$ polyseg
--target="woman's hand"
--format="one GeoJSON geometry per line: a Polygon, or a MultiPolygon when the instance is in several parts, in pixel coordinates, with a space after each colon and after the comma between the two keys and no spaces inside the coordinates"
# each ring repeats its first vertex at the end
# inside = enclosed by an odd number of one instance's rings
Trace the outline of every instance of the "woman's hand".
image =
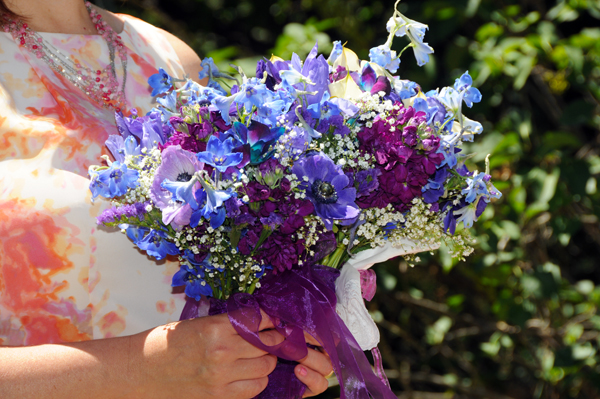
{"type": "MultiPolygon", "coordinates": [[[[143,363],[142,379],[147,381],[141,396],[145,398],[166,398],[165,391],[171,396],[184,395],[189,398],[205,398],[234,399],[253,398],[266,388],[268,381],[268,376],[275,368],[277,361],[276,357],[255,347],[239,336],[229,321],[227,314],[216,316],[206,317],[175,323],[152,330],[144,336],[143,363]]],[[[332,371],[331,361],[327,355],[317,350],[308,348],[308,354],[295,369],[296,376],[308,386],[304,398],[322,393],[329,385],[324,377],[332,371]]],[[[269,318],[263,313],[259,336],[263,343],[270,347],[283,341],[284,337],[275,330],[269,318]]],[[[317,341],[306,333],[307,343],[318,345],[317,341]]]]}
{"type": "MultiPolygon", "coordinates": [[[[219,399],[236,398],[253,398],[266,388],[268,381],[268,376],[275,368],[277,361],[276,357],[255,347],[239,336],[229,321],[228,316],[224,314],[173,323],[153,330],[133,339],[141,342],[139,351],[142,355],[139,377],[145,382],[139,392],[143,398],[158,398],[182,396],[188,398],[219,399]]],[[[262,319],[259,336],[267,344],[271,345],[282,342],[283,338],[276,330],[266,330],[273,327],[268,317],[262,319]]]]}
{"type": "MultiPolygon", "coordinates": [[[[3,399],[36,399],[42,397],[46,399],[79,398],[93,399],[106,398],[142,398],[146,399],[172,397],[234,399],[254,398],[267,386],[269,374],[274,370],[277,361],[276,357],[256,348],[237,334],[226,315],[218,315],[177,322],[131,336],[65,344],[54,344],[26,347],[0,347],[0,392],[3,399]]],[[[324,376],[331,371],[331,364],[327,356],[310,348],[308,354],[295,369],[296,375],[308,387],[305,396],[311,396],[322,392],[328,387],[324,376]]],[[[275,345],[283,341],[284,337],[274,329],[268,317],[263,317],[260,328],[260,338],[267,345],[275,345]]],[[[308,336],[308,342],[317,344],[315,340],[308,336]]]]}

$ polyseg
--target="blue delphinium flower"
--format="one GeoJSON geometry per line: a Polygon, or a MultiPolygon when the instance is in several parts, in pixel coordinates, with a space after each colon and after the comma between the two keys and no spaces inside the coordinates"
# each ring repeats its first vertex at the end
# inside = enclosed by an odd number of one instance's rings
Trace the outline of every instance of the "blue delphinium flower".
{"type": "Polygon", "coordinates": [[[343,46],[339,40],[333,42],[333,48],[327,60],[327,62],[331,65],[333,65],[338,58],[342,55],[343,50],[343,46]]]}
{"type": "Polygon", "coordinates": [[[196,227],[202,217],[210,221],[210,224],[213,229],[220,227],[224,222],[226,215],[226,211],[225,202],[232,197],[236,195],[231,188],[226,190],[217,190],[203,180],[201,178],[200,182],[203,187],[196,192],[195,195],[200,206],[192,212],[190,220],[190,227],[196,227]]]}
{"type": "Polygon", "coordinates": [[[144,227],[134,226],[126,224],[120,224],[119,227],[125,230],[127,236],[136,246],[138,242],[141,241],[150,230],[144,227]]]}
{"type": "Polygon", "coordinates": [[[293,165],[292,172],[302,181],[298,187],[306,193],[306,198],[310,200],[314,205],[316,214],[322,219],[326,227],[331,231],[334,220],[346,220],[356,218],[359,214],[360,210],[355,203],[356,195],[356,189],[353,187],[348,187],[349,183],[349,179],[343,172],[339,166],[335,165],[331,159],[322,153],[310,155],[300,159],[293,165]]]}
{"type": "Polygon", "coordinates": [[[201,65],[202,69],[199,73],[198,76],[200,80],[209,77],[209,78],[219,73],[219,70],[217,66],[216,66],[212,57],[206,57],[201,61],[201,65]]]}
{"type": "Polygon", "coordinates": [[[234,96],[234,101],[239,104],[243,105],[246,111],[250,112],[253,107],[259,107],[270,99],[271,95],[266,85],[262,83],[256,78],[251,78],[244,83],[241,88],[239,93],[234,96]]]}
{"type": "Polygon", "coordinates": [[[159,68],[158,73],[153,75],[148,78],[148,83],[153,89],[151,95],[154,96],[167,92],[172,86],[172,79],[166,72],[163,68],[159,68]]]}
{"type": "Polygon", "coordinates": [[[416,95],[418,91],[418,84],[415,82],[407,80],[402,80],[395,77],[393,81],[395,90],[402,100],[410,98],[416,95]]]}
{"type": "Polygon", "coordinates": [[[427,125],[443,125],[446,115],[446,110],[443,104],[435,97],[431,96],[432,97],[421,98],[419,97],[414,100],[413,107],[417,112],[421,111],[426,113],[427,121],[427,125]]]}
{"type": "Polygon", "coordinates": [[[169,115],[169,117],[174,116],[179,116],[177,106],[177,93],[173,91],[162,97],[157,98],[156,101],[162,107],[161,111],[164,113],[169,115]]]}
{"type": "Polygon", "coordinates": [[[455,216],[460,216],[456,219],[456,223],[463,223],[465,228],[470,228],[483,212],[486,208],[488,202],[484,198],[483,196],[479,196],[476,201],[473,202],[460,209],[453,212],[455,216]]]}
{"type": "Polygon", "coordinates": [[[134,188],[139,186],[138,178],[139,174],[137,170],[128,169],[125,165],[115,160],[107,169],[98,169],[92,166],[89,170],[90,180],[90,189],[92,193],[92,200],[99,195],[106,198],[114,198],[126,194],[129,188],[134,188]]]}
{"type": "Polygon", "coordinates": [[[309,112],[312,117],[317,119],[328,118],[332,116],[340,115],[340,110],[336,103],[330,100],[332,95],[327,91],[325,91],[319,103],[314,103],[308,107],[309,112]]]}
{"type": "Polygon", "coordinates": [[[125,156],[141,155],[141,149],[137,141],[133,135],[129,135],[125,140],[122,135],[110,135],[108,139],[105,142],[106,147],[107,147],[113,156],[115,160],[121,162],[121,163],[125,161],[125,156]]]}
{"type": "Polygon", "coordinates": [[[424,42],[425,31],[428,30],[428,25],[412,20],[397,12],[387,23],[387,30],[394,33],[396,36],[401,37],[406,35],[410,40],[414,51],[415,57],[419,66],[425,65],[429,60],[429,55],[434,52],[433,48],[424,42]]]}
{"type": "Polygon", "coordinates": [[[473,82],[471,77],[467,71],[460,77],[455,80],[454,89],[461,93],[463,93],[462,98],[465,103],[469,108],[472,107],[473,103],[477,103],[481,101],[482,97],[480,91],[476,88],[472,87],[473,82]]]}
{"type": "Polygon", "coordinates": [[[415,57],[417,61],[417,65],[422,66],[429,62],[429,54],[432,54],[434,52],[433,48],[426,43],[414,41],[413,44],[413,49],[415,57]]]}
{"type": "Polygon", "coordinates": [[[286,113],[292,103],[287,103],[281,99],[275,99],[275,100],[267,102],[258,107],[256,111],[256,114],[252,116],[252,120],[256,120],[270,127],[276,127],[278,121],[277,120],[279,116],[286,113]]]}
{"type": "Polygon", "coordinates": [[[212,296],[212,289],[209,284],[205,281],[205,269],[210,267],[207,259],[197,264],[193,259],[193,255],[186,250],[186,252],[183,257],[185,261],[181,263],[180,270],[172,277],[172,286],[176,287],[185,285],[185,294],[189,297],[200,300],[202,296],[212,296]]]}
{"type": "Polygon", "coordinates": [[[232,111],[232,106],[235,100],[235,96],[224,96],[217,93],[212,89],[208,89],[204,91],[204,94],[209,94],[210,96],[206,98],[214,105],[216,106],[220,113],[222,118],[228,126],[231,124],[230,111],[232,111]]]}
{"type": "Polygon", "coordinates": [[[477,103],[481,101],[482,97],[478,89],[472,87],[472,79],[467,71],[459,78],[455,82],[454,87],[445,87],[442,89],[437,97],[445,106],[459,118],[462,116],[461,110],[463,101],[468,107],[472,107],[473,103],[477,103]]]}
{"type": "Polygon", "coordinates": [[[139,240],[136,244],[139,248],[147,252],[147,254],[154,257],[158,260],[162,260],[167,255],[176,255],[180,253],[180,251],[174,243],[168,241],[165,233],[161,231],[152,229],[143,239],[139,240]]]}
{"type": "Polygon", "coordinates": [[[465,200],[466,198],[467,203],[473,203],[478,196],[483,195],[489,196],[488,189],[486,183],[484,179],[487,175],[483,172],[480,173],[474,174],[472,178],[467,178],[467,187],[463,189],[461,193],[466,195],[465,200]]]}
{"type": "Polygon", "coordinates": [[[172,200],[184,204],[189,204],[192,209],[198,209],[198,204],[194,195],[194,189],[196,185],[197,180],[193,177],[186,181],[187,175],[184,177],[177,181],[173,181],[166,179],[160,184],[161,188],[162,188],[168,191],[172,194],[172,200]]]}
{"type": "Polygon", "coordinates": [[[475,202],[476,198],[483,197],[485,201],[489,203],[492,198],[500,198],[502,194],[495,188],[491,182],[491,176],[483,172],[479,173],[476,171],[471,178],[467,178],[467,188],[463,189],[461,193],[466,195],[466,201],[469,203],[475,202]]]}
{"type": "Polygon", "coordinates": [[[196,155],[199,160],[214,167],[221,172],[225,172],[228,167],[237,165],[243,160],[243,154],[238,152],[233,152],[235,145],[235,141],[230,137],[223,141],[221,141],[217,136],[211,136],[207,144],[206,151],[197,153],[196,155]]]}
{"type": "Polygon", "coordinates": [[[400,59],[396,56],[396,52],[392,50],[385,44],[377,47],[371,48],[369,53],[370,61],[388,70],[393,73],[396,73],[400,63],[400,59]]]}

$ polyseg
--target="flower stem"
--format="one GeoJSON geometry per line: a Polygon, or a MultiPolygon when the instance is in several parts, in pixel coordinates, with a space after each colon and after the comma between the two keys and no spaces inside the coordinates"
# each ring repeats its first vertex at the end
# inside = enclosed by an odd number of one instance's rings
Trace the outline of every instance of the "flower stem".
{"type": "Polygon", "coordinates": [[[346,249],[346,245],[339,245],[333,253],[329,255],[329,259],[327,259],[327,261],[324,265],[335,268],[337,269],[344,254],[346,249]]]}

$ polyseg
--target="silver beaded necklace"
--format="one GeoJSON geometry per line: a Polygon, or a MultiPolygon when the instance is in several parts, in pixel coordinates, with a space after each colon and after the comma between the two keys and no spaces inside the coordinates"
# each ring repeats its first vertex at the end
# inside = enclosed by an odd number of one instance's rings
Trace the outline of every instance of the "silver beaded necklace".
{"type": "Polygon", "coordinates": [[[124,108],[125,102],[125,89],[127,73],[127,53],[120,36],[110,27],[92,7],[91,3],[86,1],[85,5],[96,28],[98,34],[104,38],[108,46],[110,61],[109,65],[102,70],[93,70],[78,63],[70,56],[63,53],[48,42],[37,32],[29,28],[27,24],[20,21],[11,21],[4,25],[4,30],[11,33],[18,44],[32,52],[37,58],[41,59],[54,71],[64,77],[96,103],[107,109],[113,109],[118,112],[124,108]],[[123,78],[120,86],[117,78],[115,62],[117,54],[120,59],[121,66],[123,71],[123,78]]]}

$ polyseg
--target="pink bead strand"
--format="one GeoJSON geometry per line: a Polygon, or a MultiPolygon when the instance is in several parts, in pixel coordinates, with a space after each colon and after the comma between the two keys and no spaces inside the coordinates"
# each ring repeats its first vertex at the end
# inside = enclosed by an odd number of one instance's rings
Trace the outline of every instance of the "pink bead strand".
{"type": "Polygon", "coordinates": [[[72,55],[66,56],[49,44],[44,41],[42,37],[25,23],[19,20],[6,23],[3,28],[5,32],[10,33],[18,44],[26,49],[38,58],[42,59],[57,73],[65,77],[80,89],[94,101],[105,108],[120,110],[125,107],[125,97],[124,90],[125,86],[127,54],[121,38],[102,18],[100,14],[93,9],[91,3],[86,1],[85,5],[92,21],[95,25],[98,34],[102,36],[107,43],[111,57],[111,63],[101,70],[93,70],[74,60],[72,55]],[[123,70],[123,81],[120,89],[115,70],[114,58],[116,54],[120,58],[123,70]]]}

